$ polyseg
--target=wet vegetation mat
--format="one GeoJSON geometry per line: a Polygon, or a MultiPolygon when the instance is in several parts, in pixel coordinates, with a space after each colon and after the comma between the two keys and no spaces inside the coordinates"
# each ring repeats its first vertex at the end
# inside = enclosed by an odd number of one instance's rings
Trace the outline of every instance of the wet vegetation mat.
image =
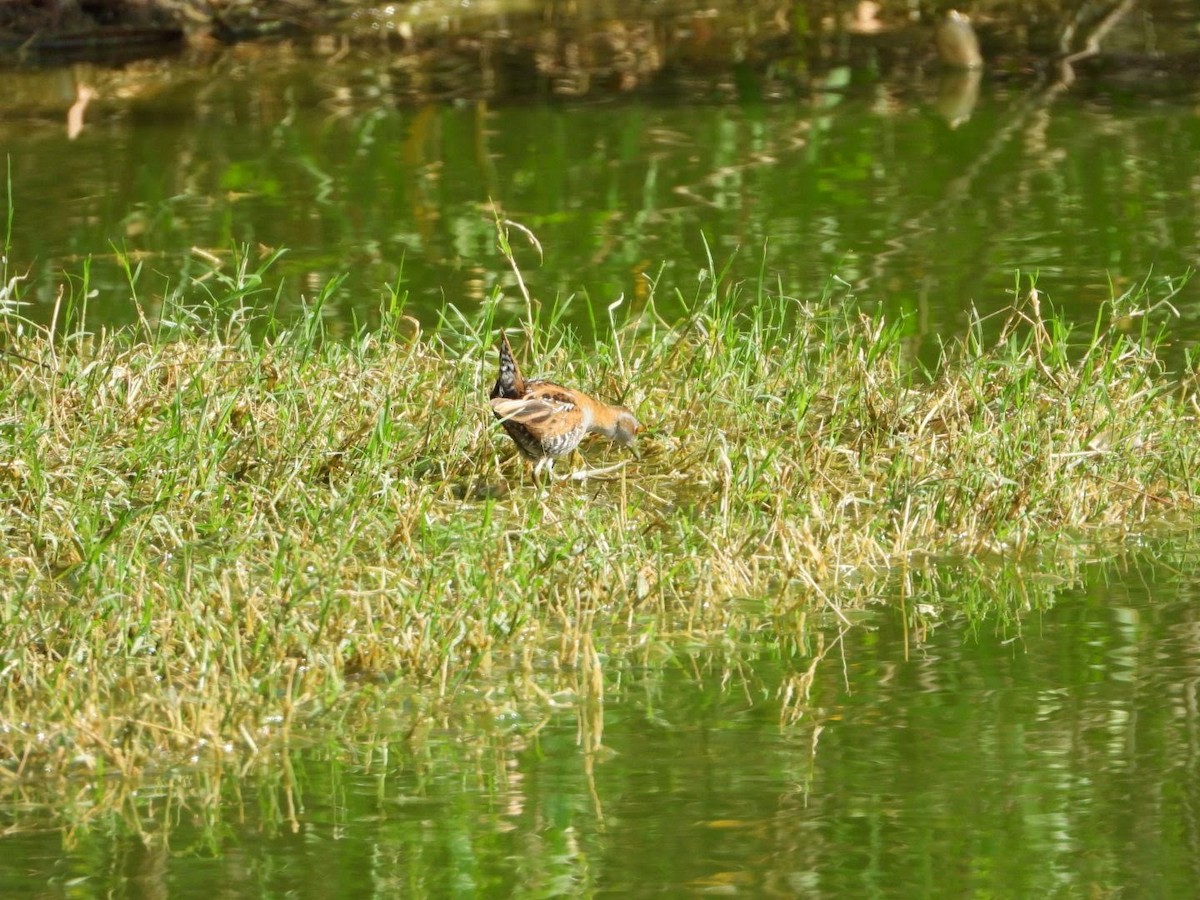
{"type": "Polygon", "coordinates": [[[977,323],[928,365],[915,360],[900,322],[862,312],[853,297],[795,298],[769,286],[728,284],[714,266],[689,290],[656,282],[638,310],[612,309],[587,346],[557,322],[563,308],[495,298],[470,314],[449,305],[431,334],[403,314],[403,295],[389,296],[376,324],[335,340],[327,333],[319,296],[301,317],[282,323],[269,315],[268,273],[245,262],[212,272],[210,308],[145,310],[138,301],[139,271],[128,273],[139,325],[113,332],[86,330],[87,273],[61,298],[52,328],[35,329],[19,316],[18,279],[7,281],[0,377],[0,636],[0,770],[10,782],[74,771],[137,774],[147,766],[265,752],[312,728],[356,731],[386,715],[400,733],[417,734],[453,709],[470,718],[603,700],[606,680],[627,666],[662,666],[699,648],[787,647],[798,663],[789,703],[803,706],[804,673],[823,652],[808,623],[843,623],[866,603],[893,601],[895,576],[940,558],[1053,558],[1059,537],[1097,542],[1191,524],[1200,492],[1200,409],[1189,358],[1169,372],[1158,327],[1171,308],[1149,288],[1113,300],[1092,328],[1073,330],[1047,312],[1036,290],[1024,290],[1005,322],[977,323]],[[635,456],[601,441],[560,469],[625,465],[584,483],[536,480],[487,407],[498,329],[507,329],[529,374],[546,374],[632,409],[644,425],[635,456]],[[662,322],[655,305],[666,290],[689,311],[682,322],[662,322]]]}

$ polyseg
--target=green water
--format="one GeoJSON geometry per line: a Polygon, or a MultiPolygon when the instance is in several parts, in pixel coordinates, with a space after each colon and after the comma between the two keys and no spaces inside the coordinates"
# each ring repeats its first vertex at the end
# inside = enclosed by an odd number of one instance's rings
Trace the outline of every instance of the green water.
{"type": "Polygon", "coordinates": [[[1200,732],[1197,703],[1200,589],[1193,551],[1167,546],[1106,565],[1086,563],[1068,586],[1042,574],[1008,570],[962,598],[921,579],[845,631],[831,625],[805,647],[765,652],[751,648],[683,654],[667,665],[639,669],[608,662],[604,706],[479,721],[472,729],[436,728],[415,737],[380,726],[374,733],[212,772],[182,772],[146,781],[120,800],[120,784],[7,785],[0,850],[0,895],[53,897],[296,897],[693,895],[715,891],[751,896],[960,897],[1192,897],[1200,870],[1200,732]],[[52,793],[71,826],[62,832],[38,803],[52,793]],[[964,611],[979,601],[1010,610],[1003,620],[964,611]],[[797,687],[811,670],[808,697],[797,687]]]}
{"type": "MultiPolygon", "coordinates": [[[[747,282],[800,298],[816,298],[836,275],[835,292],[853,302],[909,314],[908,328],[925,336],[960,332],[973,307],[987,314],[1011,302],[1015,273],[1037,274],[1042,291],[1071,317],[1088,323],[1109,296],[1147,278],[1163,298],[1194,263],[1200,215],[1191,190],[1200,137],[1195,88],[1150,100],[1112,79],[1082,77],[1071,90],[1054,93],[1043,78],[987,74],[975,89],[933,69],[891,75],[842,67],[790,87],[784,98],[736,99],[695,84],[688,95],[667,97],[651,92],[587,103],[528,97],[421,104],[399,93],[390,56],[357,48],[335,64],[302,48],[158,63],[118,74],[97,70],[4,72],[10,107],[0,119],[0,145],[11,160],[15,209],[9,274],[27,274],[24,315],[45,323],[68,276],[81,294],[86,260],[92,324],[131,322],[138,316],[117,251],[128,254],[143,314],[153,321],[164,296],[200,304],[219,294],[209,253],[230,273],[234,248],[247,248],[252,259],[287,248],[254,302],[287,310],[316,297],[331,279],[346,277],[325,305],[332,328],[373,320],[391,285],[407,291],[410,311],[429,326],[448,302],[470,318],[493,291],[502,290],[512,319],[524,308],[512,272],[496,250],[493,204],[534,232],[545,252],[540,256],[518,233],[513,239],[530,288],[540,302],[574,299],[567,318],[583,329],[606,328],[610,303],[638,308],[651,293],[668,319],[691,294],[709,256],[747,282]],[[66,111],[81,85],[96,91],[74,140],[67,138],[66,111]]],[[[1174,297],[1179,333],[1196,336],[1196,286],[1174,297]]]]}

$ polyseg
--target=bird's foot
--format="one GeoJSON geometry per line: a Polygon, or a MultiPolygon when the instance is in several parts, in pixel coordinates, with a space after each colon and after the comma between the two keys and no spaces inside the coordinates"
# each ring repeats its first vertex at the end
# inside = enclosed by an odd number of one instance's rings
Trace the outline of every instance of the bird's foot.
{"type": "Polygon", "coordinates": [[[627,462],[623,461],[603,468],[591,468],[575,471],[559,477],[563,480],[571,480],[581,482],[585,481],[589,479],[602,478],[613,474],[624,468],[627,462]]]}

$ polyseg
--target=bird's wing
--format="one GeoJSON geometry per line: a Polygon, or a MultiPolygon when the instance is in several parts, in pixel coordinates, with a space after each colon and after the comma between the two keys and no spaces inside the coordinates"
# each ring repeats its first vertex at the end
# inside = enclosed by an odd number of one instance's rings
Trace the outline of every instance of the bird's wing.
{"type": "Polygon", "coordinates": [[[541,389],[520,399],[494,398],[489,402],[496,415],[503,420],[520,424],[539,440],[544,440],[575,431],[582,425],[583,413],[579,405],[566,389],[547,389],[548,385],[539,385],[541,389]]]}

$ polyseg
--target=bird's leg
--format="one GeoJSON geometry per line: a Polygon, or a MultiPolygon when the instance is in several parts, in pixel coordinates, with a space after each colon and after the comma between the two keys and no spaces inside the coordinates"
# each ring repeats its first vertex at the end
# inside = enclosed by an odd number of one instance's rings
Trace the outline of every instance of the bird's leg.
{"type": "Polygon", "coordinates": [[[549,480],[554,480],[553,467],[554,457],[547,455],[539,458],[534,467],[533,472],[535,478],[540,478],[544,472],[549,480]]]}
{"type": "Polygon", "coordinates": [[[562,477],[575,481],[582,482],[590,478],[610,475],[620,470],[626,465],[626,461],[623,460],[607,467],[599,468],[593,468],[589,467],[575,471],[562,477]]]}
{"type": "MultiPolygon", "coordinates": [[[[619,471],[626,465],[626,460],[606,467],[600,468],[586,467],[582,469],[560,475],[555,474],[553,468],[555,457],[547,455],[539,458],[535,464],[533,470],[534,477],[539,480],[543,477],[550,482],[570,480],[580,482],[593,478],[611,475],[619,471]]],[[[579,454],[576,450],[574,455],[579,454]]]]}
{"type": "Polygon", "coordinates": [[[610,475],[620,470],[627,464],[624,460],[620,462],[603,468],[579,470],[571,473],[565,477],[581,482],[591,478],[610,475]]]}

